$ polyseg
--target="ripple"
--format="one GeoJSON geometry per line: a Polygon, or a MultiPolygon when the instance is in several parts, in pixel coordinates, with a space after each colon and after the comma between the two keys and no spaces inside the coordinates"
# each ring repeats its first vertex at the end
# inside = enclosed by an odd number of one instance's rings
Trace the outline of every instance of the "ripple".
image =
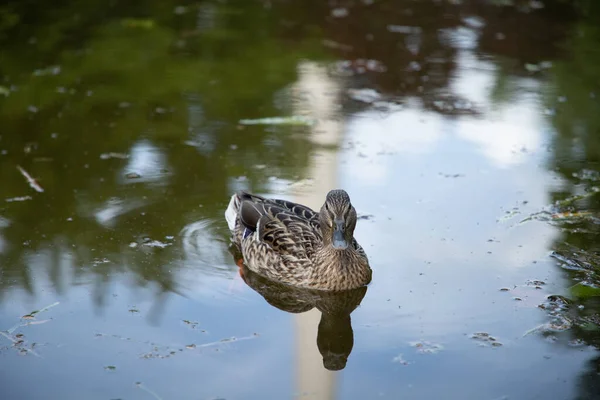
{"type": "Polygon", "coordinates": [[[180,233],[182,239],[183,261],[184,266],[182,282],[189,290],[202,295],[219,296],[231,296],[236,297],[246,290],[240,290],[240,286],[245,286],[238,275],[234,258],[228,249],[229,245],[227,237],[223,231],[222,222],[216,220],[204,219],[189,223],[184,227],[180,233]],[[241,281],[241,284],[237,280],[241,281]]]}

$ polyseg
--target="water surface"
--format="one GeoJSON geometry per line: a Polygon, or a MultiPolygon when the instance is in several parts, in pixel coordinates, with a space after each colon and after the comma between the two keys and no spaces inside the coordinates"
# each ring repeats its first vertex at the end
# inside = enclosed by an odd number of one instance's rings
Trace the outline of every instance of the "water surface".
{"type": "Polygon", "coordinates": [[[0,7],[1,70],[0,93],[0,338],[0,391],[3,399],[249,399],[282,398],[343,399],[387,398],[428,399],[593,399],[600,395],[595,261],[598,163],[598,31],[593,22],[599,7],[584,3],[542,2],[335,2],[232,1],[156,2],[80,4],[66,1],[51,8],[13,3],[0,7]],[[372,284],[363,292],[340,297],[308,296],[239,276],[223,214],[232,193],[240,189],[320,207],[328,189],[347,189],[360,216],[355,236],[367,252],[374,272],[372,284]],[[250,123],[269,117],[298,117],[282,125],[250,123]],[[556,312],[557,294],[573,302],[564,315],[556,312]]]}

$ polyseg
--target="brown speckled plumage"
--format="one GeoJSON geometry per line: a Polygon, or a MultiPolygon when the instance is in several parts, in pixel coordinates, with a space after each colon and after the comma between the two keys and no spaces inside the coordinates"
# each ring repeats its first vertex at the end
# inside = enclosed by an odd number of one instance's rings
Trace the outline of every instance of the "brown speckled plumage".
{"type": "Polygon", "coordinates": [[[233,240],[240,250],[245,264],[251,271],[275,281],[294,286],[313,289],[336,291],[351,289],[363,286],[370,282],[372,273],[365,252],[352,236],[356,225],[356,212],[347,193],[342,190],[332,190],[328,194],[320,211],[316,212],[305,206],[279,199],[270,199],[244,192],[237,193],[232,198],[226,214],[232,230],[233,240]]]}

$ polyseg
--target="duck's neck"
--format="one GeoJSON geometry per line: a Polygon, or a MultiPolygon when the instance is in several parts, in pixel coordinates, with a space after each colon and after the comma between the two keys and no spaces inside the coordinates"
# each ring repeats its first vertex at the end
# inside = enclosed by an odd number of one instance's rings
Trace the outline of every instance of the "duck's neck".
{"type": "Polygon", "coordinates": [[[338,249],[334,248],[331,244],[324,244],[321,248],[319,252],[322,254],[327,256],[331,258],[339,259],[343,259],[352,256],[355,250],[351,244],[346,249],[338,249]]]}

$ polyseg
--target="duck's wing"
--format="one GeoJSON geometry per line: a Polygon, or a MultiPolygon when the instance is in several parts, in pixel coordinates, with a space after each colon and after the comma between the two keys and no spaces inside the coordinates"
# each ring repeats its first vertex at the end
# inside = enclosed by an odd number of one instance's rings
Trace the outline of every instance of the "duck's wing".
{"type": "Polygon", "coordinates": [[[282,256],[284,260],[295,260],[310,259],[316,250],[317,245],[322,241],[321,232],[317,222],[303,218],[296,213],[291,211],[286,207],[281,206],[273,202],[258,202],[250,200],[244,200],[240,208],[240,220],[244,228],[254,233],[253,237],[249,237],[245,240],[254,240],[268,245],[268,249],[282,256]]]}
{"type": "Polygon", "coordinates": [[[281,211],[287,211],[288,213],[293,214],[305,220],[318,227],[318,212],[316,212],[307,206],[286,200],[280,199],[269,199],[243,191],[239,191],[238,196],[242,202],[246,201],[250,201],[255,204],[260,204],[267,208],[275,207],[281,211]]]}

